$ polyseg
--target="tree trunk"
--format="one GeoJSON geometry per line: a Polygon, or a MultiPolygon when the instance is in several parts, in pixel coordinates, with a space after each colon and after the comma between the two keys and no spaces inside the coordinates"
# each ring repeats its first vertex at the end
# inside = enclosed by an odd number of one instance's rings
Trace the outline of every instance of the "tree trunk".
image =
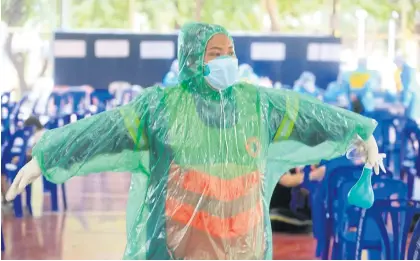
{"type": "Polygon", "coordinates": [[[268,14],[270,18],[271,26],[271,31],[275,32],[279,32],[281,27],[280,24],[280,20],[278,12],[278,8],[276,0],[261,0],[266,9],[268,14]]]}
{"type": "MultiPolygon", "coordinates": [[[[26,73],[26,61],[27,53],[20,52],[18,53],[14,53],[12,48],[12,44],[14,35],[13,33],[9,33],[6,40],[4,47],[5,52],[13,65],[16,71],[18,77],[20,93],[23,95],[24,94],[31,90],[31,85],[27,83],[25,75],[26,73]]],[[[46,57],[43,62],[42,66],[38,74],[37,78],[43,77],[48,69],[49,61],[46,57]]]]}
{"type": "Polygon", "coordinates": [[[20,90],[22,94],[28,91],[30,89],[29,88],[26,82],[25,75],[25,65],[26,55],[23,53],[13,53],[12,44],[14,35],[13,33],[9,33],[6,40],[4,48],[7,55],[9,59],[13,65],[16,71],[18,78],[20,90]]]}
{"type": "Polygon", "coordinates": [[[204,1],[205,0],[196,0],[195,11],[195,19],[197,22],[201,21],[201,14],[204,1]]]}
{"type": "MultiPolygon", "coordinates": [[[[178,20],[179,15],[178,14],[175,20],[174,18],[174,28],[177,30],[179,30],[181,27],[178,20]]],[[[180,14],[180,12],[179,1],[177,0],[175,0],[176,13],[179,14],[180,14]]]]}
{"type": "Polygon", "coordinates": [[[332,12],[331,17],[331,32],[332,36],[336,36],[337,32],[338,22],[338,16],[339,18],[337,7],[338,9],[339,1],[340,0],[333,0],[332,12]]]}

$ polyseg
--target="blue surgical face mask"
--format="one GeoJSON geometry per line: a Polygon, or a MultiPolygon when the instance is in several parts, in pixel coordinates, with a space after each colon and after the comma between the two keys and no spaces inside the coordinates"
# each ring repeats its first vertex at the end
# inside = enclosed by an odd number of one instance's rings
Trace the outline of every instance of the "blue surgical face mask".
{"type": "Polygon", "coordinates": [[[204,74],[205,78],[210,85],[214,88],[219,90],[223,90],[231,86],[238,81],[239,76],[238,75],[238,62],[237,58],[229,57],[231,56],[222,56],[210,61],[205,65],[204,74]]]}

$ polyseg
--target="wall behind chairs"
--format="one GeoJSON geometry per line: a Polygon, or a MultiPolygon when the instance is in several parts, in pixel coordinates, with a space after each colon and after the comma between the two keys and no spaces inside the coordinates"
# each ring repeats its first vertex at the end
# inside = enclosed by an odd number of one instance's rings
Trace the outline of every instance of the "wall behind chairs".
{"type": "MultiPolygon", "coordinates": [[[[56,32],[54,42],[54,75],[55,85],[77,86],[87,84],[97,89],[107,89],[109,84],[114,81],[123,81],[144,86],[149,86],[161,81],[169,69],[172,62],[177,57],[177,34],[136,34],[113,32],[56,32]]],[[[259,76],[266,76],[275,81],[280,81],[284,84],[292,85],[302,72],[306,70],[313,72],[317,77],[317,84],[322,88],[326,88],[328,83],[335,80],[339,72],[339,53],[340,39],[328,37],[274,36],[260,35],[233,35],[235,42],[236,51],[240,64],[247,63],[251,65],[259,76]]]]}

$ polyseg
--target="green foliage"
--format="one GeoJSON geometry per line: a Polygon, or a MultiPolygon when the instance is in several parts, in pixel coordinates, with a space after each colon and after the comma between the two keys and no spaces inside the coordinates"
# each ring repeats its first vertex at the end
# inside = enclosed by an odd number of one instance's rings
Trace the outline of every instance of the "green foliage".
{"type": "Polygon", "coordinates": [[[255,0],[233,0],[229,1],[223,0],[208,0],[204,2],[202,13],[202,21],[206,22],[219,24],[225,26],[231,30],[236,30],[259,31],[263,25],[262,23],[265,12],[261,7],[260,2],[255,0]]]}
{"type": "Polygon", "coordinates": [[[38,28],[41,30],[51,30],[56,26],[57,22],[57,9],[56,0],[1,0],[1,20],[11,27],[25,27],[38,28]]]}
{"type": "Polygon", "coordinates": [[[130,28],[129,11],[129,1],[125,0],[73,0],[71,7],[71,27],[76,28],[85,28],[89,29],[104,28],[130,28]]]}
{"type": "MultiPolygon", "coordinates": [[[[233,30],[260,31],[263,27],[264,18],[267,14],[265,0],[72,0],[70,11],[71,21],[69,25],[73,28],[85,28],[92,29],[107,28],[114,29],[118,28],[125,29],[130,29],[132,25],[134,14],[143,16],[146,22],[140,29],[144,31],[169,31],[176,28],[188,21],[196,20],[198,12],[201,21],[221,24],[233,30]],[[196,6],[201,1],[201,9],[196,6]]],[[[31,25],[40,25],[46,29],[51,29],[58,25],[58,21],[60,16],[59,7],[60,0],[1,0],[1,14],[2,20],[11,26],[16,27],[31,25]]],[[[302,18],[317,11],[321,11],[323,15],[323,23],[328,20],[331,13],[333,0],[274,0],[277,6],[276,18],[280,21],[281,31],[301,31],[310,30],[314,25],[306,22],[302,18]],[[289,24],[291,19],[299,22],[299,26],[289,24]]],[[[369,15],[369,19],[383,25],[381,28],[386,28],[387,23],[393,11],[401,13],[402,0],[337,0],[339,17],[348,24],[342,29],[349,30],[356,9],[365,9],[369,15]]],[[[414,31],[414,23],[415,11],[420,9],[420,0],[407,0],[408,6],[408,15],[407,20],[409,28],[414,31]]],[[[328,31],[329,23],[324,25],[324,31],[328,31]]]]}

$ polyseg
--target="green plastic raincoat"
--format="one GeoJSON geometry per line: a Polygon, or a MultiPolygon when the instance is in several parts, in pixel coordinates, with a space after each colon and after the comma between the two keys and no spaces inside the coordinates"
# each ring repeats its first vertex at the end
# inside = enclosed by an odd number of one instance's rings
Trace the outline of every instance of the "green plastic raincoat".
{"type": "Polygon", "coordinates": [[[127,245],[123,258],[130,259],[272,259],[272,239],[269,215],[269,205],[272,194],[280,175],[292,167],[316,163],[323,159],[330,159],[344,154],[357,135],[366,140],[372,133],[376,125],[375,121],[350,112],[327,105],[313,98],[285,90],[261,88],[247,83],[240,83],[220,92],[209,87],[203,76],[203,59],[207,42],[215,34],[229,34],[222,26],[197,23],[184,25],[180,33],[178,55],[180,68],[179,85],[171,88],[151,87],[127,105],[87,118],[61,128],[48,131],[34,148],[33,153],[47,179],[56,183],[64,182],[72,177],[108,171],[133,173],[127,211],[127,245]]]}

